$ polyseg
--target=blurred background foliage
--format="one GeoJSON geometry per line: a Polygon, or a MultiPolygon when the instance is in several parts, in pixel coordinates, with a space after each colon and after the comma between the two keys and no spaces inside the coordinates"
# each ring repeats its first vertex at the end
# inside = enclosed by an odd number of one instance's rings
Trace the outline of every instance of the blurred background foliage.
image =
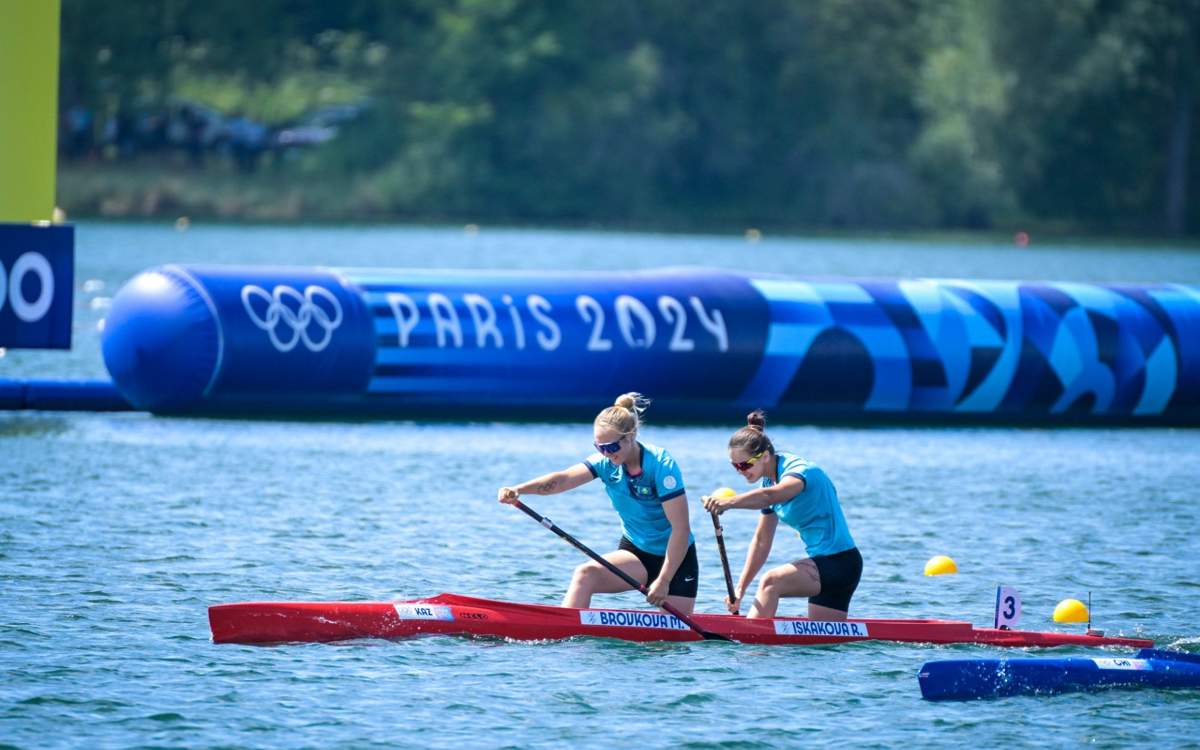
{"type": "Polygon", "coordinates": [[[110,215],[198,215],[281,220],[431,220],[711,228],[985,229],[1032,225],[1069,231],[1186,235],[1200,228],[1195,101],[1200,0],[812,0],[686,3],[646,0],[523,2],[516,0],[63,0],[61,86],[64,128],[59,197],[68,212],[110,215]]]}

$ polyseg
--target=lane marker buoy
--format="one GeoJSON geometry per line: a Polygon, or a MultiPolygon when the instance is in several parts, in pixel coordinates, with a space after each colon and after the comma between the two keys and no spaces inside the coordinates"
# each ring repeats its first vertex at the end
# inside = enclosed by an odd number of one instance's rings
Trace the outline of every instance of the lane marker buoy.
{"type": "Polygon", "coordinates": [[[936,555],[927,561],[924,568],[924,576],[933,576],[955,574],[958,572],[958,568],[954,560],[947,556],[943,555],[936,555]]]}
{"type": "Polygon", "coordinates": [[[1057,604],[1053,612],[1053,618],[1054,622],[1065,623],[1086,623],[1090,621],[1090,613],[1088,608],[1082,601],[1073,598],[1069,598],[1061,601],[1057,604]]]}

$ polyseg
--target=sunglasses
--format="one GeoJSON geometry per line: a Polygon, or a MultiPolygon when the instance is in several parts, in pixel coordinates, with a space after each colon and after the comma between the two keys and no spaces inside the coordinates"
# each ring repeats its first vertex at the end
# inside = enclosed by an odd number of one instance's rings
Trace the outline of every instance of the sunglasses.
{"type": "Polygon", "coordinates": [[[621,444],[625,438],[625,436],[623,436],[615,441],[604,443],[594,443],[594,447],[602,454],[614,454],[620,450],[621,444]]]}
{"type": "Polygon", "coordinates": [[[739,462],[730,462],[734,469],[740,472],[748,470],[763,457],[766,451],[760,451],[745,461],[739,462]]]}

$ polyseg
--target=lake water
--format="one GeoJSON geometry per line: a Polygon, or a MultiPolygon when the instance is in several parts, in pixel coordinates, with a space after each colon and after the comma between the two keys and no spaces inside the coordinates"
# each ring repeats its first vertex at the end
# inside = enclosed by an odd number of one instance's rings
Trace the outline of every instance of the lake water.
{"type": "MultiPolygon", "coordinates": [[[[557,603],[581,555],[517,511],[495,503],[495,488],[576,462],[591,451],[587,424],[237,421],[157,418],[141,414],[0,413],[0,747],[615,747],[765,748],[850,742],[857,746],[1199,746],[1200,693],[1141,691],[945,704],[923,703],[915,676],[926,659],[998,655],[998,649],[865,643],[812,649],[706,643],[644,645],[594,639],[535,644],[441,638],[262,647],[210,643],[205,607],[227,601],[412,598],[447,591],[518,601],[557,603]]],[[[952,617],[990,625],[995,585],[1015,585],[1024,596],[1024,627],[1049,630],[1056,601],[1092,595],[1095,626],[1198,653],[1200,431],[1179,429],[856,428],[779,424],[769,429],[777,445],[818,461],[835,481],[866,567],[851,613],[859,616],[952,617]],[[926,579],[922,564],[935,553],[953,556],[961,574],[926,579]]],[[[70,352],[8,352],[0,361],[0,377],[104,377],[97,326],[115,289],[138,270],[168,262],[414,267],[611,269],[695,265],[818,276],[943,277],[1200,283],[1200,251],[1167,247],[940,242],[676,236],[523,230],[418,228],[194,227],[185,233],[154,225],[84,224],[78,228],[75,348],[70,352]]],[[[700,611],[719,611],[724,587],[714,540],[697,501],[701,494],[740,481],[725,461],[726,428],[657,425],[652,406],[643,438],[669,448],[685,472],[701,563],[700,611]]],[[[619,524],[598,484],[530,503],[591,546],[607,551],[618,541],[619,524]]],[[[724,516],[730,553],[738,566],[756,521],[752,512],[724,516]]],[[[799,538],[780,532],[770,565],[802,555],[799,538]]],[[[605,606],[640,606],[637,594],[596,598],[605,606]]],[[[803,603],[791,600],[780,613],[802,614],[803,603]]],[[[1057,655],[1097,653],[1059,648],[1057,655]]]]}

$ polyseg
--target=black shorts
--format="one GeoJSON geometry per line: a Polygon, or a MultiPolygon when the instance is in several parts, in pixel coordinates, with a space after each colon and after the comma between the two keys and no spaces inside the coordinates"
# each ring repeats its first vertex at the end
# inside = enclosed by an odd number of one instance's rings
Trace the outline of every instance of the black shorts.
{"type": "Polygon", "coordinates": [[[861,555],[856,547],[831,555],[819,555],[811,558],[819,571],[821,590],[819,594],[809,598],[809,603],[848,613],[851,598],[856,589],[861,577],[863,562],[861,555]]]}
{"type": "MultiPolygon", "coordinates": [[[[694,542],[688,549],[683,560],[669,584],[669,595],[695,599],[698,591],[698,560],[694,542]]],[[[622,537],[618,546],[622,550],[628,551],[635,555],[647,571],[647,585],[657,579],[662,570],[666,558],[643,550],[626,537],[622,537]]]]}

